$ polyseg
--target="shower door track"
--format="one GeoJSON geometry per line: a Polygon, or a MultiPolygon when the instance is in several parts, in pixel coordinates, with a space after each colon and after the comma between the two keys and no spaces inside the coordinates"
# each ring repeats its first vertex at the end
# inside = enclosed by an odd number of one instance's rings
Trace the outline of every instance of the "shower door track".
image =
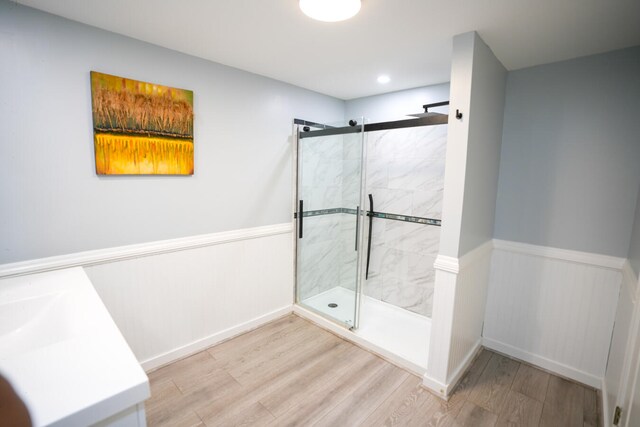
{"type": "Polygon", "coordinates": [[[344,134],[387,130],[424,126],[448,124],[448,115],[445,114],[433,113],[433,115],[427,117],[365,124],[363,130],[361,126],[330,127],[320,124],[299,119],[294,119],[294,124],[318,127],[322,127],[322,129],[299,133],[299,138],[304,138],[344,134]]]}

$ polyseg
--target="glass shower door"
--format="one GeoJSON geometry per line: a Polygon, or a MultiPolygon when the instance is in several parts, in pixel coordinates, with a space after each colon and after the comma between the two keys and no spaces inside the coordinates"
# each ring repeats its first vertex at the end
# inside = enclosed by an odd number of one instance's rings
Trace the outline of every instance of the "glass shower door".
{"type": "Polygon", "coordinates": [[[363,234],[362,195],[363,134],[361,125],[353,126],[339,125],[330,127],[325,125],[321,127],[308,127],[298,126],[297,145],[297,236],[296,293],[297,303],[332,320],[351,328],[358,328],[359,282],[361,253],[366,251],[362,242],[363,234]]]}

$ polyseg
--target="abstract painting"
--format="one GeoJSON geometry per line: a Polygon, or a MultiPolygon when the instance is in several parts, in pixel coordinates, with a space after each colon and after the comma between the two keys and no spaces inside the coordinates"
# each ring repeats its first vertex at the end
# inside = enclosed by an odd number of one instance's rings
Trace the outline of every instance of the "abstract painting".
{"type": "Polygon", "coordinates": [[[192,175],[194,171],[193,109],[193,92],[91,71],[92,107],[96,172],[100,175],[192,175]]]}

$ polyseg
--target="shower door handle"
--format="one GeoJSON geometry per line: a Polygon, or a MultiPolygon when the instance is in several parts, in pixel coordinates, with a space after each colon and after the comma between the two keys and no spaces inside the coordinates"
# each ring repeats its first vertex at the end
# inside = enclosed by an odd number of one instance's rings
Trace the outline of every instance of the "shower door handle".
{"type": "Polygon", "coordinates": [[[369,202],[369,214],[368,212],[369,220],[368,234],[367,253],[365,280],[369,279],[368,278],[370,261],[371,250],[372,232],[372,224],[374,209],[373,199],[372,194],[368,194],[369,202]]]}
{"type": "Polygon", "coordinates": [[[303,238],[303,200],[299,200],[299,204],[298,215],[297,214],[298,220],[298,229],[299,239],[303,238]]]}
{"type": "Polygon", "coordinates": [[[359,250],[358,249],[359,230],[360,210],[360,206],[357,206],[356,213],[356,225],[355,244],[355,251],[359,250]]]}

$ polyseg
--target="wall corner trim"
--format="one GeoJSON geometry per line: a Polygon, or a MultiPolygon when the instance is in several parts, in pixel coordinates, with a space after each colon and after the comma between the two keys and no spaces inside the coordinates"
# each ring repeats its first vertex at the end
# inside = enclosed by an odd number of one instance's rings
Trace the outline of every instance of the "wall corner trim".
{"type": "Polygon", "coordinates": [[[434,264],[434,268],[442,271],[451,273],[458,274],[460,270],[459,266],[459,262],[458,258],[456,258],[439,254],[436,258],[434,264]]]}
{"type": "Polygon", "coordinates": [[[138,244],[95,250],[80,252],[64,255],[5,264],[0,265],[0,279],[15,276],[39,273],[55,270],[80,266],[84,267],[137,258],[198,248],[239,241],[264,237],[275,235],[291,233],[293,229],[292,222],[272,225],[227,231],[138,244]]]}
{"type": "Polygon", "coordinates": [[[639,279],[632,268],[630,263],[628,259],[625,259],[622,268],[623,282],[623,286],[629,294],[633,304],[636,304],[638,300],[640,289],[639,279]]]}
{"type": "Polygon", "coordinates": [[[493,239],[493,243],[494,249],[499,250],[520,253],[533,256],[561,260],[581,264],[585,264],[605,268],[616,270],[621,270],[626,262],[626,258],[622,258],[599,254],[570,250],[536,245],[525,243],[497,239],[493,239]]]}
{"type": "Polygon", "coordinates": [[[439,270],[457,274],[466,267],[474,263],[493,249],[493,240],[488,240],[482,244],[458,258],[440,254],[437,257],[434,263],[434,268],[439,270]]]}

